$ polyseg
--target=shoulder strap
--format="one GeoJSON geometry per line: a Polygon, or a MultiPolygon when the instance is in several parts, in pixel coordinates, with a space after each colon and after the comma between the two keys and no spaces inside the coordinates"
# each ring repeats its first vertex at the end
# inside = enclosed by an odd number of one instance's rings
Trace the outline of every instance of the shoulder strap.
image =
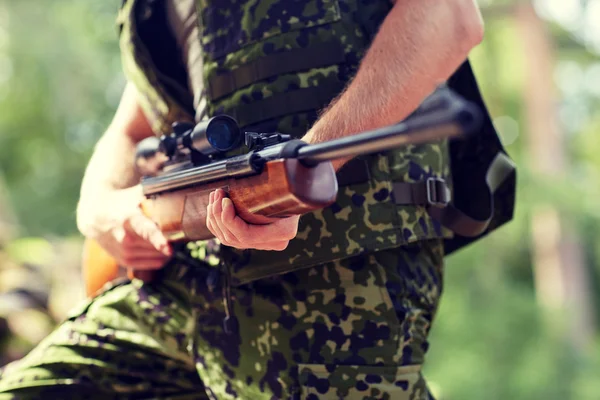
{"type": "Polygon", "coordinates": [[[451,193],[447,183],[441,178],[429,178],[425,181],[413,183],[393,182],[393,200],[396,204],[403,205],[409,204],[426,206],[429,214],[444,226],[461,236],[474,237],[481,235],[488,227],[494,216],[494,196],[496,191],[509,177],[515,169],[514,163],[504,153],[499,153],[489,167],[486,174],[487,199],[482,199],[483,203],[476,210],[461,210],[451,203],[451,193]]]}

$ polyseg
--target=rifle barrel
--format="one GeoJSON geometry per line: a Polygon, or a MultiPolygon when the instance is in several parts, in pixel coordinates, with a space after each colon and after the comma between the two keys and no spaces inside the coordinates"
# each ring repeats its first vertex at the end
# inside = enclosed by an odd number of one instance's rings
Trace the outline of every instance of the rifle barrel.
{"type": "Polygon", "coordinates": [[[337,139],[322,143],[307,145],[299,149],[297,158],[302,160],[306,165],[314,165],[318,163],[343,158],[350,158],[358,155],[374,153],[407,145],[420,144],[448,138],[463,137],[475,131],[481,122],[481,114],[477,107],[469,103],[452,99],[440,110],[418,113],[398,124],[337,139]]]}

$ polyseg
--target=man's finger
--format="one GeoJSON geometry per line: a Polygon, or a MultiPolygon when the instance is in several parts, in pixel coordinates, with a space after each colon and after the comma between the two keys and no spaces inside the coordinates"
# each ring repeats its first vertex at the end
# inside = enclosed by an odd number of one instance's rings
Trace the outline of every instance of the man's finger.
{"type": "Polygon", "coordinates": [[[220,233],[220,231],[215,228],[215,224],[210,220],[208,220],[207,225],[207,227],[209,230],[220,243],[227,246],[231,246],[230,245],[223,237],[222,239],[222,233],[220,233]]]}
{"type": "Polygon", "coordinates": [[[260,225],[250,225],[236,214],[235,208],[232,202],[229,198],[222,199],[222,212],[221,216],[223,223],[231,233],[240,242],[250,245],[257,244],[261,244],[267,241],[271,241],[273,237],[256,236],[257,231],[253,229],[260,225]]]}
{"type": "Polygon", "coordinates": [[[213,225],[219,232],[220,236],[224,241],[229,243],[230,245],[238,242],[237,238],[229,232],[229,231],[224,225],[222,221],[222,201],[223,197],[220,190],[215,192],[215,194],[211,210],[212,212],[212,221],[213,225]]]}
{"type": "Polygon", "coordinates": [[[220,228],[219,224],[220,214],[215,213],[215,210],[217,203],[216,199],[218,196],[214,191],[212,201],[209,205],[207,209],[207,219],[210,219],[211,226],[214,231],[215,237],[225,245],[230,245],[228,240],[225,236],[220,228]]]}
{"type": "Polygon", "coordinates": [[[220,203],[220,207],[215,208],[215,213],[218,213],[220,208],[220,211],[218,221],[220,223],[219,227],[229,239],[230,242],[238,243],[238,245],[243,245],[244,241],[239,234],[235,232],[231,229],[230,222],[235,218],[236,214],[232,201],[227,197],[221,199],[220,203]]]}
{"type": "MultiPolygon", "coordinates": [[[[247,248],[251,247],[260,250],[266,250],[283,251],[289,244],[289,240],[272,240],[274,237],[269,237],[261,241],[250,244],[238,239],[238,248],[247,248]]],[[[228,230],[231,223],[236,217],[234,206],[230,199],[224,198],[222,201],[222,224],[221,229],[228,230]]],[[[255,227],[254,225],[250,225],[241,220],[246,226],[246,232],[251,232],[255,227]]]]}
{"type": "Polygon", "coordinates": [[[129,259],[138,258],[162,258],[167,259],[168,257],[163,253],[159,251],[152,246],[145,247],[126,247],[122,248],[121,253],[121,258],[131,258],[129,259]]]}
{"type": "Polygon", "coordinates": [[[282,239],[278,241],[292,240],[297,234],[298,217],[291,217],[279,220],[273,223],[266,225],[251,225],[247,223],[235,213],[234,206],[230,199],[225,198],[222,206],[224,210],[222,216],[223,223],[239,242],[250,245],[258,245],[270,241],[272,242],[274,238],[282,239]]]}
{"type": "Polygon", "coordinates": [[[152,245],[157,250],[166,256],[172,256],[172,249],[163,233],[154,222],[144,216],[140,218],[136,218],[136,220],[131,222],[131,227],[137,235],[152,245]]]}
{"type": "Polygon", "coordinates": [[[132,268],[138,270],[154,270],[159,269],[163,267],[168,260],[164,257],[153,257],[149,258],[124,258],[122,261],[123,266],[128,268],[132,268]]]}
{"type": "Polygon", "coordinates": [[[253,245],[253,248],[256,248],[257,250],[276,251],[281,251],[286,249],[289,244],[289,241],[285,240],[286,241],[280,241],[268,242],[257,245],[253,245]]]}

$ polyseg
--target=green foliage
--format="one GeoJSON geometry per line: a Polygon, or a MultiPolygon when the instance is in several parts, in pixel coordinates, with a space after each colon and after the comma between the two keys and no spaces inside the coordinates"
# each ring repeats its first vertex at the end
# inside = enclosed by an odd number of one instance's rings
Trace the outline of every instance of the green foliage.
{"type": "Polygon", "coordinates": [[[71,234],[76,232],[74,213],[83,170],[95,143],[109,122],[118,101],[124,82],[121,72],[116,29],[114,22],[119,1],[53,1],[29,0],[24,2],[6,1],[0,3],[0,62],[0,169],[6,178],[10,188],[9,194],[26,234],[71,234]]]}
{"type": "MultiPolygon", "coordinates": [[[[600,83],[586,79],[594,74],[585,72],[598,64],[600,57],[590,51],[557,24],[548,24],[555,42],[558,59],[556,81],[560,102],[557,106],[562,127],[568,134],[565,144],[570,158],[570,169],[562,176],[544,180],[530,172],[525,145],[526,133],[523,109],[523,67],[526,62],[515,22],[509,16],[486,19],[486,39],[472,54],[472,61],[485,98],[492,114],[498,121],[506,116],[516,121],[516,133],[507,131],[504,125],[497,125],[509,153],[519,165],[517,206],[515,220],[479,243],[449,257],[446,269],[445,292],[439,314],[432,330],[432,346],[425,371],[439,400],[458,399],[591,399],[598,399],[600,388],[597,373],[600,367],[600,337],[588,348],[578,349],[568,339],[573,328],[569,310],[546,312],[538,305],[531,262],[532,239],[529,225],[533,209],[540,204],[551,204],[572,223],[583,243],[593,293],[598,293],[600,252],[597,245],[600,238],[600,212],[598,207],[600,163],[600,142],[597,133],[600,129],[600,118],[591,111],[598,108],[600,83]]],[[[597,320],[600,315],[600,295],[594,298],[597,320]]]]}

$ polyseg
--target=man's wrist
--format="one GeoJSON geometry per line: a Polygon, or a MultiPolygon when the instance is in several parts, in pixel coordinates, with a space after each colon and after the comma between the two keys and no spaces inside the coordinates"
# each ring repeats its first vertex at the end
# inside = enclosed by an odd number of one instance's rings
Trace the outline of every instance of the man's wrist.
{"type": "MultiPolygon", "coordinates": [[[[316,144],[333,140],[348,136],[348,134],[355,134],[360,132],[347,132],[345,126],[339,126],[342,125],[331,121],[336,121],[335,114],[338,110],[336,108],[340,106],[335,102],[329,108],[313,126],[301,139],[308,144],[316,144]]],[[[331,162],[336,172],[340,170],[351,158],[342,158],[333,160],[331,162]]]]}

